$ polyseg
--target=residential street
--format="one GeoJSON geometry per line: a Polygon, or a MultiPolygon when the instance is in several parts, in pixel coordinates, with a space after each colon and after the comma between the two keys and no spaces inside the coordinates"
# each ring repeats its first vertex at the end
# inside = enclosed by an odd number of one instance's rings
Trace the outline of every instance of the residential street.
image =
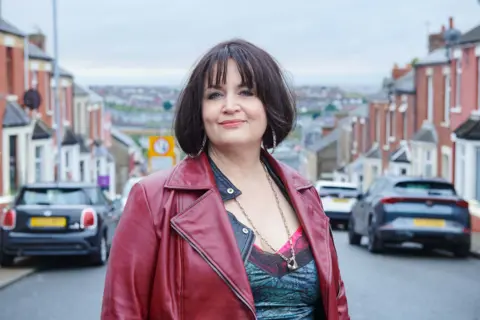
{"type": "MultiPolygon", "coordinates": [[[[336,243],[350,304],[352,320],[406,320],[450,320],[454,319],[469,320],[480,319],[480,260],[473,259],[459,260],[440,253],[435,253],[427,256],[415,250],[394,250],[383,256],[375,256],[367,252],[365,248],[349,247],[345,232],[335,232],[336,243]]],[[[69,262],[56,269],[48,268],[22,280],[0,291],[0,319],[19,320],[90,320],[99,319],[100,305],[105,269],[76,266],[74,262],[69,262]]]]}

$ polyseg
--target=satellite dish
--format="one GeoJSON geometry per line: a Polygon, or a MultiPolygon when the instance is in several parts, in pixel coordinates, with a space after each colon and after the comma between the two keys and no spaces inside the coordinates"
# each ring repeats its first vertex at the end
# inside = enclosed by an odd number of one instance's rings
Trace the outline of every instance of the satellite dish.
{"type": "Polygon", "coordinates": [[[32,110],[36,110],[40,107],[42,99],[40,93],[35,89],[29,89],[29,90],[25,92],[23,99],[24,105],[28,108],[32,110]]]}

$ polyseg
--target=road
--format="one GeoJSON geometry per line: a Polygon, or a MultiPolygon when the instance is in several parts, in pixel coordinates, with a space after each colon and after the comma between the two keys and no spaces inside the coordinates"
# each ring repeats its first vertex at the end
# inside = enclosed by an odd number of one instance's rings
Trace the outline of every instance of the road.
{"type": "MultiPolygon", "coordinates": [[[[453,320],[480,320],[480,260],[473,259],[459,260],[442,253],[434,253],[427,255],[417,250],[393,250],[384,255],[376,256],[367,252],[365,248],[349,247],[345,231],[335,232],[335,239],[350,306],[352,320],[453,320]]],[[[61,267],[47,268],[0,291],[0,319],[19,320],[94,320],[99,318],[105,268],[93,268],[80,266],[75,261],[64,263],[61,267]]]]}

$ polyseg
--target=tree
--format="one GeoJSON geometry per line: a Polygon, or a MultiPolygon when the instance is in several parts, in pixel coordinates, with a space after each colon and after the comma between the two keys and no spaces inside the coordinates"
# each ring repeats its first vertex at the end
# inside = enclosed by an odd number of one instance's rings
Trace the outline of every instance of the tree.
{"type": "Polygon", "coordinates": [[[163,107],[165,111],[168,111],[172,109],[173,105],[169,100],[167,100],[163,102],[163,107]]]}

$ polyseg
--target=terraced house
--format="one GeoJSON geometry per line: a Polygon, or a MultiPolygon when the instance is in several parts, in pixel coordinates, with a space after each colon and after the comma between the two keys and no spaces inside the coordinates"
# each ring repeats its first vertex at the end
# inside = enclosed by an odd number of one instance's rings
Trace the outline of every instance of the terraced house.
{"type": "MultiPolygon", "coordinates": [[[[99,118],[94,121],[92,132],[98,133],[95,141],[88,136],[75,131],[75,107],[73,103],[74,91],[74,76],[65,70],[60,69],[60,83],[56,84],[53,78],[53,58],[45,52],[45,36],[41,33],[27,35],[10,23],[0,17],[0,79],[0,114],[2,121],[2,128],[0,140],[1,155],[0,162],[0,205],[9,202],[17,189],[22,183],[40,181],[51,181],[55,180],[56,154],[57,154],[55,129],[60,128],[62,143],[61,155],[62,166],[61,179],[94,181],[101,175],[90,163],[97,164],[96,168],[103,164],[99,159],[107,160],[109,154],[102,142],[108,136],[102,125],[103,108],[97,107],[99,118]],[[60,123],[56,123],[54,100],[57,84],[59,88],[60,123]],[[84,156],[86,172],[82,173],[82,164],[75,156],[83,150],[84,156]]],[[[103,177],[108,175],[108,166],[104,165],[103,177]]]]}

